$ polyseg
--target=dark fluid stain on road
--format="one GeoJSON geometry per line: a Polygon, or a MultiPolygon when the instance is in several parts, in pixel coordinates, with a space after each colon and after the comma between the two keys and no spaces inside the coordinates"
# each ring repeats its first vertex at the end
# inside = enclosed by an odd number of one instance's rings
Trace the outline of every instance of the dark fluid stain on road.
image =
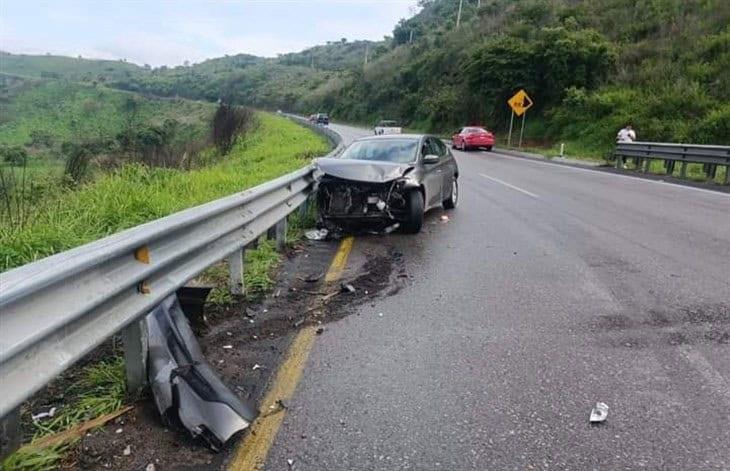
{"type": "Polygon", "coordinates": [[[668,309],[649,309],[643,319],[635,319],[623,314],[597,315],[590,328],[598,337],[600,343],[612,348],[641,348],[712,343],[723,345],[730,344],[730,305],[715,303],[668,309]]]}

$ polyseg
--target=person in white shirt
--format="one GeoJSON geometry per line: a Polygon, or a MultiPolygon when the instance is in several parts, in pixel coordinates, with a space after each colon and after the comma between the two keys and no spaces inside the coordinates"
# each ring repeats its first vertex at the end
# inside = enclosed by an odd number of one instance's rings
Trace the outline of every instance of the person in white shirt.
{"type": "Polygon", "coordinates": [[[617,142],[634,142],[637,138],[636,134],[631,125],[627,125],[619,131],[617,135],[617,142]]]}

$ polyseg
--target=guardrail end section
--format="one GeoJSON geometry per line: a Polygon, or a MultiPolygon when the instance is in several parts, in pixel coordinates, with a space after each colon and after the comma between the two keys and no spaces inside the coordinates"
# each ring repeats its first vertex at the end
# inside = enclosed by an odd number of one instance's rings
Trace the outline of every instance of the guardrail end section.
{"type": "Polygon", "coordinates": [[[145,323],[141,320],[135,320],[122,330],[122,335],[124,347],[125,363],[125,368],[127,383],[127,392],[129,396],[135,398],[139,396],[147,383],[147,370],[146,366],[148,347],[148,335],[145,323]]]}

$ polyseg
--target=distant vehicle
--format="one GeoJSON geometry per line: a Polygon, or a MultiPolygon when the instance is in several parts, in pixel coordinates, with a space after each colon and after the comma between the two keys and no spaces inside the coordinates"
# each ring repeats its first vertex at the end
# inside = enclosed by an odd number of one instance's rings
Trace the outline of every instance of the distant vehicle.
{"type": "Polygon", "coordinates": [[[316,123],[322,125],[328,125],[329,123],[329,117],[328,115],[323,113],[315,114],[316,118],[316,123]]]}
{"type": "Polygon", "coordinates": [[[374,128],[374,135],[401,134],[402,130],[397,121],[391,120],[382,120],[378,122],[374,128]]]}
{"type": "Polygon", "coordinates": [[[316,123],[317,121],[317,114],[312,114],[307,118],[309,122],[316,123]]]}
{"type": "Polygon", "coordinates": [[[427,135],[400,134],[402,135],[373,136],[355,140],[338,158],[322,158],[315,160],[316,169],[315,174],[319,182],[317,197],[319,212],[325,225],[348,229],[385,228],[397,222],[406,233],[416,233],[421,230],[425,211],[438,206],[451,209],[457,205],[459,195],[458,182],[459,171],[452,153],[440,139],[427,135]]]}
{"type": "Polygon", "coordinates": [[[481,127],[476,127],[474,126],[461,128],[452,138],[452,148],[464,151],[481,147],[486,148],[487,151],[491,151],[495,143],[495,138],[493,134],[481,127]]]}

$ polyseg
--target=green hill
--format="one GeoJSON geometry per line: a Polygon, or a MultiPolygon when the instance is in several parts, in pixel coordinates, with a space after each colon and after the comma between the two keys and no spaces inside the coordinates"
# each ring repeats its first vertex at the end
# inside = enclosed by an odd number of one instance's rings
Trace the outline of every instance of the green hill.
{"type": "Polygon", "coordinates": [[[338,41],[272,59],[243,55],[224,57],[185,67],[149,69],[122,62],[94,61],[46,56],[1,56],[3,70],[9,73],[63,77],[147,94],[227,101],[271,109],[279,108],[304,113],[327,111],[336,119],[369,122],[385,117],[399,119],[411,127],[446,133],[461,125],[478,122],[504,132],[510,117],[505,101],[516,89],[525,88],[536,102],[528,116],[526,134],[529,143],[544,144],[559,141],[575,142],[591,153],[604,153],[611,145],[617,129],[631,121],[642,140],[727,144],[730,138],[730,2],[723,0],[465,0],[457,29],[458,0],[422,0],[420,13],[395,25],[392,36],[380,42],[338,41]]]}

